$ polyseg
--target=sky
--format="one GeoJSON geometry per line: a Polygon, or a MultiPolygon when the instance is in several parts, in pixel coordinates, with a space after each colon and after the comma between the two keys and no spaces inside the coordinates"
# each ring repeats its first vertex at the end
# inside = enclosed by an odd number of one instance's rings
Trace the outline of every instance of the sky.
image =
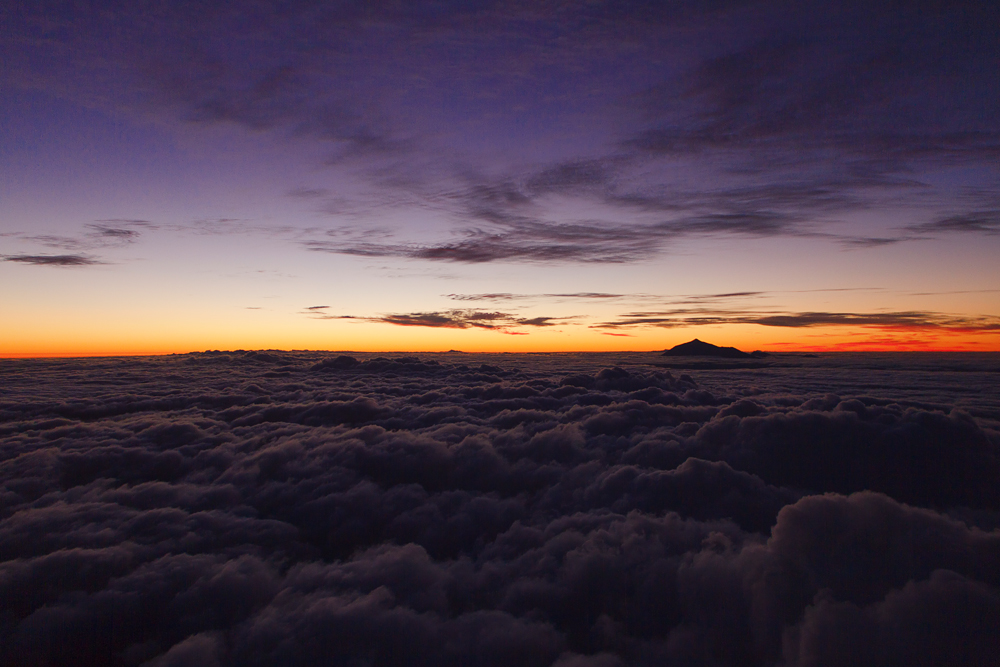
{"type": "Polygon", "coordinates": [[[0,356],[153,354],[211,349],[549,351],[662,349],[695,338],[750,350],[1000,350],[1000,44],[995,36],[1000,10],[995,2],[805,2],[698,0],[675,2],[313,2],[2,2],[0,12],[0,356]]]}

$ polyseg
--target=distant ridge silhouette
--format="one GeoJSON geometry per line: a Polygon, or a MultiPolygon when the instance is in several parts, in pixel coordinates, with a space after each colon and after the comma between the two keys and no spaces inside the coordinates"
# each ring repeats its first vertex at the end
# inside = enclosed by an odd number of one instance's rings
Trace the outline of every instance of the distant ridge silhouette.
{"type": "Polygon", "coordinates": [[[686,343],[680,344],[664,352],[662,356],[697,356],[727,358],[760,358],[768,356],[766,352],[756,351],[752,353],[747,353],[732,347],[721,347],[695,339],[686,343]]]}

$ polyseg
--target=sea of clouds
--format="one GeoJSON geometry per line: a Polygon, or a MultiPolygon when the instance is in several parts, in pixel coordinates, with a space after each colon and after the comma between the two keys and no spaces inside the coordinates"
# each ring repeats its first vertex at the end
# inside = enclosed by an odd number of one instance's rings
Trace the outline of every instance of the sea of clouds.
{"type": "Polygon", "coordinates": [[[238,352],[141,358],[0,360],[0,665],[491,665],[605,667],[620,665],[994,665],[1000,650],[1000,360],[991,355],[824,355],[814,358],[779,355],[764,363],[664,368],[650,355],[343,355],[309,352],[238,352]]]}

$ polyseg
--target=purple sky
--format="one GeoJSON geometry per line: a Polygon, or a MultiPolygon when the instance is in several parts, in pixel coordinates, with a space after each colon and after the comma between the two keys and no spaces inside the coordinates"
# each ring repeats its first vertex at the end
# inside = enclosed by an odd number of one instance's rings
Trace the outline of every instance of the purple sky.
{"type": "Polygon", "coordinates": [[[595,349],[624,341],[636,348],[656,348],[698,336],[755,346],[812,345],[804,331],[860,345],[902,346],[913,331],[949,346],[997,349],[1000,229],[1000,48],[1000,13],[995,2],[719,2],[641,2],[203,3],[5,3],[0,10],[0,296],[4,303],[3,353],[161,351],[210,347],[443,348],[595,349]]]}

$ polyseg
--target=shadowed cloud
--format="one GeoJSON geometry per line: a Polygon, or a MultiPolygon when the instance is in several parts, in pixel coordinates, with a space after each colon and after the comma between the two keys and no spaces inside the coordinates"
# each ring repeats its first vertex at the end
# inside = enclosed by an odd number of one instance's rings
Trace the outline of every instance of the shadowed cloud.
{"type": "Polygon", "coordinates": [[[468,310],[447,310],[449,311],[389,314],[372,317],[346,316],[334,316],[316,313],[315,317],[319,319],[354,319],[362,321],[407,326],[438,328],[466,329],[473,328],[495,330],[506,333],[508,329],[520,327],[544,327],[555,326],[575,318],[569,317],[534,317],[528,318],[509,313],[468,310]]]}
{"type": "MultiPolygon", "coordinates": [[[[123,245],[134,243],[141,235],[139,231],[130,228],[113,226],[102,222],[84,225],[90,230],[87,234],[88,237],[95,240],[98,244],[105,245],[123,245]]],[[[143,221],[128,221],[134,223],[143,221]]],[[[109,222],[118,222],[116,221],[106,221],[109,222]]]]}
{"type": "Polygon", "coordinates": [[[35,265],[44,266],[60,266],[65,267],[98,265],[107,263],[87,255],[67,254],[65,255],[6,255],[0,256],[4,261],[35,265]]]}
{"type": "Polygon", "coordinates": [[[394,257],[475,264],[501,261],[534,262],[624,263],[650,259],[672,240],[694,236],[731,235],[751,237],[796,236],[803,233],[796,231],[792,220],[782,214],[762,212],[713,214],[651,224],[634,224],[585,222],[568,224],[546,222],[495,210],[487,212],[479,211],[476,216],[492,224],[493,229],[465,229],[460,240],[432,244],[400,244],[364,242],[306,241],[302,244],[311,251],[367,257],[394,257]]]}
{"type": "Polygon", "coordinates": [[[457,301],[503,301],[536,299],[601,300],[612,300],[627,297],[634,297],[642,295],[628,295],[608,293],[587,292],[579,293],[520,294],[504,293],[464,294],[449,294],[444,296],[457,301]]]}
{"type": "Polygon", "coordinates": [[[987,211],[977,211],[945,217],[930,222],[907,227],[908,230],[919,233],[979,233],[991,235],[1000,234],[1000,210],[989,210],[987,211]]]}
{"type": "Polygon", "coordinates": [[[857,237],[844,239],[840,242],[845,246],[861,248],[874,248],[892,245],[905,241],[912,240],[920,237],[900,237],[896,238],[888,237],[857,237]]]}
{"type": "Polygon", "coordinates": [[[113,219],[111,220],[100,220],[82,225],[85,231],[82,235],[70,236],[46,234],[36,235],[20,235],[21,240],[37,243],[47,247],[68,250],[83,250],[99,248],[109,248],[122,247],[136,242],[142,234],[138,229],[158,229],[156,225],[144,220],[113,219]]]}
{"type": "Polygon", "coordinates": [[[735,324],[754,324],[773,327],[800,328],[827,326],[852,326],[910,330],[937,329],[959,332],[981,332],[1000,331],[1000,316],[982,316],[974,317],[924,311],[883,312],[869,313],[817,312],[755,312],[744,310],[716,310],[706,309],[678,309],[656,312],[639,312],[623,314],[619,319],[592,325],[596,328],[613,328],[640,326],[651,326],[669,328],[692,326],[735,324]]]}
{"type": "Polygon", "coordinates": [[[324,188],[314,188],[300,187],[291,190],[286,193],[287,196],[295,198],[310,199],[326,196],[330,192],[324,188]]]}

